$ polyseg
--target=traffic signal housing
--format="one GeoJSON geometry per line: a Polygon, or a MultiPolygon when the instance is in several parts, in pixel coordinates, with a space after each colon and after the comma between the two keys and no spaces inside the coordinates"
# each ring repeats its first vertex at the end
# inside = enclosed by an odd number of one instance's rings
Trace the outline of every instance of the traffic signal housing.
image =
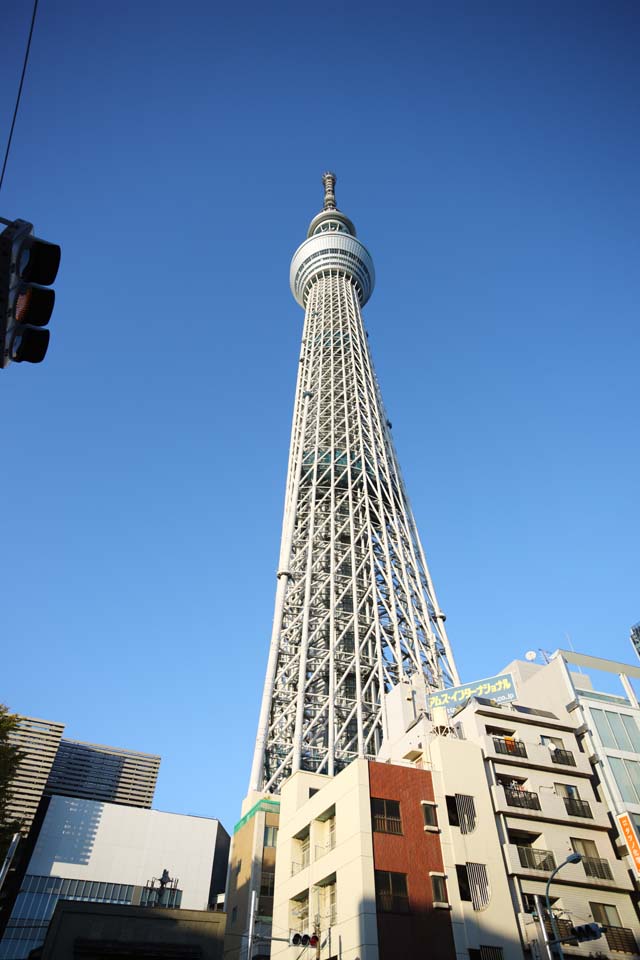
{"type": "Polygon", "coordinates": [[[55,302],[55,291],[49,288],[55,279],[59,268],[61,253],[59,246],[34,236],[32,223],[18,219],[11,222],[0,235],[0,368],[6,368],[11,361],[37,363],[44,359],[49,343],[50,331],[44,328],[48,324],[55,302]]]}
{"type": "Polygon", "coordinates": [[[598,939],[602,936],[603,930],[601,926],[597,923],[589,923],[571,927],[571,937],[579,942],[598,939]]]}
{"type": "Polygon", "coordinates": [[[319,941],[317,934],[302,933],[296,932],[291,934],[289,942],[290,946],[305,947],[316,947],[319,941]]]}

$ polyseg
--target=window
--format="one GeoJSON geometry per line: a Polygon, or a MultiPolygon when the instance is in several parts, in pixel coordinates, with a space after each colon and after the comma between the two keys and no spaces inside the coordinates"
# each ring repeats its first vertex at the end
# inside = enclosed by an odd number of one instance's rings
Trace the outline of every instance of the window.
{"type": "Polygon", "coordinates": [[[437,806],[434,802],[426,801],[421,801],[423,815],[424,829],[428,831],[438,831],[437,812],[437,806]]]}
{"type": "Polygon", "coordinates": [[[554,783],[554,786],[556,795],[565,798],[580,799],[578,787],[572,784],[558,783],[554,783]]]}
{"type": "Polygon", "coordinates": [[[455,796],[447,795],[446,798],[446,802],[449,824],[452,826],[460,826],[460,824],[455,796]]]}
{"type": "Polygon", "coordinates": [[[620,926],[620,918],[616,907],[612,905],[590,902],[589,904],[594,920],[595,921],[606,926],[620,926]]]}
{"type": "Polygon", "coordinates": [[[634,718],[626,714],[592,708],[591,713],[599,736],[604,746],[613,749],[617,749],[632,752],[640,752],[640,731],[634,718]]]}
{"type": "Polygon", "coordinates": [[[375,870],[376,905],[379,912],[409,913],[407,885],[407,879],[405,874],[393,872],[375,870]]]}
{"type": "Polygon", "coordinates": [[[374,831],[397,834],[402,834],[402,826],[399,801],[376,798],[371,798],[371,809],[374,831]]]}
{"type": "Polygon", "coordinates": [[[265,897],[273,897],[274,891],[274,880],[275,872],[272,870],[263,870],[261,878],[260,896],[265,897]]]}
{"type": "Polygon", "coordinates": [[[564,749],[564,744],[561,738],[554,737],[545,735],[541,735],[541,743],[547,746],[551,749],[564,749]]]}
{"type": "Polygon", "coordinates": [[[474,800],[473,796],[458,794],[452,796],[446,795],[446,801],[448,817],[450,825],[460,827],[461,833],[466,834],[472,833],[476,827],[476,812],[474,800]]]}
{"type": "Polygon", "coordinates": [[[591,840],[579,838],[571,838],[571,843],[574,851],[580,854],[584,857],[597,858],[598,854],[596,844],[591,840]]]}
{"type": "Polygon", "coordinates": [[[275,847],[277,842],[278,828],[277,826],[265,826],[264,833],[264,847],[275,847]]]}
{"type": "Polygon", "coordinates": [[[484,910],[490,902],[490,889],[486,865],[468,862],[463,865],[456,865],[456,871],[461,900],[472,902],[474,910],[484,910]]]}
{"type": "Polygon", "coordinates": [[[623,801],[630,803],[640,803],[640,762],[608,756],[607,758],[609,762],[618,788],[622,797],[623,801]]]}
{"type": "Polygon", "coordinates": [[[460,899],[462,900],[471,902],[471,893],[468,874],[466,865],[456,865],[456,870],[460,899]]]}
{"type": "Polygon", "coordinates": [[[432,893],[434,905],[439,904],[448,904],[448,896],[446,886],[446,879],[444,875],[435,873],[430,874],[432,887],[432,893]]]}

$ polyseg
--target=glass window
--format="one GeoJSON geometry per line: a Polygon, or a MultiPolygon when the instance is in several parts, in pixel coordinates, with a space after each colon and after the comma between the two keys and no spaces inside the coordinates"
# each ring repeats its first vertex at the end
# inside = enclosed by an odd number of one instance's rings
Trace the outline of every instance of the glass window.
{"type": "Polygon", "coordinates": [[[448,901],[445,878],[441,876],[437,876],[431,875],[433,902],[447,903],[448,901]]]}
{"type": "MultiPolygon", "coordinates": [[[[630,803],[636,803],[640,802],[640,795],[637,793],[630,775],[624,760],[608,756],[608,759],[617,785],[623,800],[630,803]]],[[[630,764],[635,763],[632,760],[630,764]]]]}
{"type": "Polygon", "coordinates": [[[375,870],[376,904],[378,911],[385,912],[408,913],[408,902],[407,879],[406,874],[375,870]]]}
{"type": "Polygon", "coordinates": [[[272,897],[274,894],[274,878],[275,874],[274,871],[263,870],[261,878],[260,896],[267,897],[272,897]]]}
{"type": "Polygon", "coordinates": [[[632,744],[633,751],[640,753],[640,729],[634,717],[625,714],[621,714],[621,719],[627,734],[632,744]]]}
{"type": "Polygon", "coordinates": [[[620,926],[620,918],[617,909],[614,905],[590,902],[589,904],[594,920],[598,923],[610,926],[620,926]]]}
{"type": "Polygon", "coordinates": [[[446,802],[449,824],[452,826],[460,826],[459,814],[455,796],[447,795],[446,798],[446,802]]]}
{"type": "Polygon", "coordinates": [[[609,711],[606,711],[606,715],[612,730],[616,743],[618,749],[628,751],[633,749],[632,745],[622,721],[620,714],[609,711]]]}
{"type": "Polygon", "coordinates": [[[422,802],[422,807],[424,826],[430,828],[438,828],[437,815],[437,811],[435,803],[422,802]]]}
{"type": "Polygon", "coordinates": [[[276,845],[278,830],[278,826],[265,826],[264,835],[264,847],[275,847],[276,845]]]}
{"type": "Polygon", "coordinates": [[[466,865],[456,865],[456,871],[460,895],[460,899],[464,901],[471,901],[471,893],[467,868],[466,865]]]}
{"type": "Polygon", "coordinates": [[[587,858],[598,858],[598,852],[595,842],[591,840],[579,838],[571,838],[571,842],[574,852],[578,853],[587,858]]]}
{"type": "Polygon", "coordinates": [[[610,748],[617,749],[617,745],[615,739],[608,722],[604,710],[591,708],[591,713],[600,739],[604,746],[610,748]]]}
{"type": "Polygon", "coordinates": [[[399,801],[379,798],[371,798],[371,811],[374,831],[398,834],[402,834],[402,826],[399,801]]]}

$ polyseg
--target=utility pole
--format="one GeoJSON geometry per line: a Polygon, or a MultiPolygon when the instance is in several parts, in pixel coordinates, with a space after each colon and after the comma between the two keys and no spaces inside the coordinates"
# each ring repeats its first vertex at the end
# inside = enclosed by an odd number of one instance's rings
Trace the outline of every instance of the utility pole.
{"type": "Polygon", "coordinates": [[[321,952],[320,924],[320,920],[319,915],[316,915],[314,926],[314,934],[317,938],[316,949],[316,960],[320,960],[321,952]]]}
{"type": "Polygon", "coordinates": [[[251,960],[254,936],[254,930],[256,906],[256,890],[254,889],[251,893],[249,927],[247,945],[247,960],[251,960]]]}

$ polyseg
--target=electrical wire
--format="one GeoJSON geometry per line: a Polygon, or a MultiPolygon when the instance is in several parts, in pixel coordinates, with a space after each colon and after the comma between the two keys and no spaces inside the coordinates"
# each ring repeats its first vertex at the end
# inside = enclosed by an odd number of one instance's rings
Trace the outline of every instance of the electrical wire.
{"type": "Polygon", "coordinates": [[[13,116],[5,153],[2,169],[0,176],[0,189],[1,191],[7,165],[12,139],[20,102],[23,85],[25,77],[30,48],[36,16],[38,0],[34,0],[34,5],[29,33],[18,91],[13,116]]]}

